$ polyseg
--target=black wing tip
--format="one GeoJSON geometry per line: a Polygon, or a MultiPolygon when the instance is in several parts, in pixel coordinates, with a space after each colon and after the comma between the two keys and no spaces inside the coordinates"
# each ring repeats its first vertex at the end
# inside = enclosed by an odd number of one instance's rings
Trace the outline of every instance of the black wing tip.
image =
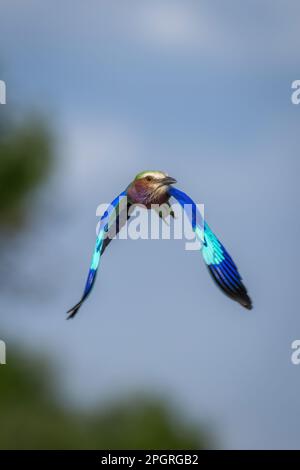
{"type": "Polygon", "coordinates": [[[210,274],[215,282],[223,292],[226,295],[233,300],[237,301],[241,305],[248,310],[252,310],[253,306],[251,298],[249,296],[245,287],[241,282],[236,290],[234,290],[227,285],[223,280],[216,270],[214,270],[212,266],[207,266],[210,274]]]}
{"type": "Polygon", "coordinates": [[[68,320],[74,318],[74,317],[78,311],[81,306],[82,302],[81,300],[80,302],[79,302],[73,307],[69,310],[67,312],[68,315],[66,319],[68,320]]]}
{"type": "Polygon", "coordinates": [[[253,309],[253,305],[251,301],[249,302],[251,303],[240,302],[243,307],[250,311],[253,309]]]}
{"type": "Polygon", "coordinates": [[[246,292],[245,295],[242,297],[237,299],[240,304],[249,311],[253,309],[253,304],[251,299],[246,292]]]}

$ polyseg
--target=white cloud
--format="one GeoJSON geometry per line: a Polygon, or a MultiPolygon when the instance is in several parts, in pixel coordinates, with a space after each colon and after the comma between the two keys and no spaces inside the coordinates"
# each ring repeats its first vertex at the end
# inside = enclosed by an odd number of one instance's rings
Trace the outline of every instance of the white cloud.
{"type": "Polygon", "coordinates": [[[189,47],[199,43],[202,36],[208,33],[204,24],[199,24],[199,18],[195,17],[192,9],[183,4],[173,3],[149,3],[141,5],[138,11],[137,20],[137,30],[141,36],[147,41],[158,46],[165,46],[178,47],[185,46],[189,47]]]}
{"type": "Polygon", "coordinates": [[[281,65],[284,60],[295,62],[299,37],[299,24],[300,4],[296,0],[272,2],[268,0],[250,0],[242,2],[237,0],[220,1],[164,0],[117,0],[113,2],[96,0],[90,0],[88,9],[84,2],[74,2],[70,16],[69,2],[60,1],[60,16],[51,1],[40,2],[33,0],[26,1],[26,7],[18,0],[12,0],[3,4],[1,11],[3,22],[1,33],[1,52],[9,51],[10,56],[22,57],[29,51],[42,49],[51,51],[55,49],[55,54],[62,50],[70,56],[76,54],[77,59],[82,53],[86,59],[87,51],[89,55],[106,53],[111,49],[116,53],[128,54],[128,48],[141,48],[143,53],[149,53],[147,46],[153,47],[154,55],[167,52],[178,54],[191,52],[220,61],[224,60],[239,63],[261,60],[281,65]],[[15,41],[20,36],[23,40],[15,41]],[[41,40],[36,42],[36,36],[41,40]]]}
{"type": "Polygon", "coordinates": [[[214,2],[166,1],[162,0],[158,2],[140,2],[139,6],[135,11],[131,11],[126,19],[128,27],[128,34],[138,41],[142,41],[154,47],[156,51],[196,52],[221,60],[233,59],[239,61],[259,60],[279,62],[294,59],[295,51],[295,46],[299,41],[297,17],[299,17],[300,7],[297,2],[286,3],[280,2],[275,5],[268,1],[260,2],[248,2],[248,4],[233,1],[226,4],[226,9],[223,2],[214,2]]]}

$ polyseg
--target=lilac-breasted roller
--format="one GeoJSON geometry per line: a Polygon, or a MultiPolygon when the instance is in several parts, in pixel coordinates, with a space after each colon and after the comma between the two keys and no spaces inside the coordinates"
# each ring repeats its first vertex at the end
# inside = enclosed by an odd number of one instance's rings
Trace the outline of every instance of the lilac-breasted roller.
{"type": "Polygon", "coordinates": [[[152,205],[160,205],[165,204],[170,205],[169,201],[171,197],[175,198],[185,211],[188,206],[192,228],[196,236],[201,242],[201,249],[204,261],[214,281],[228,297],[236,301],[249,310],[252,308],[252,303],[236,266],[230,255],[225,248],[202,218],[194,201],[186,194],[173,186],[177,181],[162,171],[145,171],[138,174],[125,190],[116,198],[112,202],[101,218],[99,231],[85,288],[81,299],[73,308],[68,311],[68,318],[73,318],[90,293],[94,285],[101,256],[112,239],[120,230],[130,217],[130,209],[136,204],[143,204],[147,209],[151,209],[152,205]]]}

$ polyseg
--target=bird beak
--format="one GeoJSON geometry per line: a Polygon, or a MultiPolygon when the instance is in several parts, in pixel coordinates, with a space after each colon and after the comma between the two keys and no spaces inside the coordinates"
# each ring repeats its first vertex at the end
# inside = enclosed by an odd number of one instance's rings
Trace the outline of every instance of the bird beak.
{"type": "Polygon", "coordinates": [[[166,177],[162,179],[161,180],[161,185],[169,185],[177,183],[177,180],[169,176],[166,177]]]}

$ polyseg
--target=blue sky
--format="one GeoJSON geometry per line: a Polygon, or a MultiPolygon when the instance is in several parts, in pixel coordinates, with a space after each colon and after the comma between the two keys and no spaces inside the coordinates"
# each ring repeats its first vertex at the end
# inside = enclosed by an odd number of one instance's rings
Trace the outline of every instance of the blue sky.
{"type": "Polygon", "coordinates": [[[40,1],[3,0],[1,7],[0,51],[3,76],[7,85],[7,111],[11,104],[18,116],[27,106],[47,114],[58,134],[58,170],[34,207],[32,227],[19,238],[5,261],[14,274],[2,291],[4,311],[2,323],[8,335],[36,350],[48,350],[71,400],[85,404],[138,389],[162,393],[189,416],[213,424],[224,447],[245,448],[278,448],[299,447],[299,406],[300,369],[290,364],[291,342],[300,336],[300,325],[296,294],[298,256],[294,245],[300,233],[297,208],[299,164],[297,135],[299,131],[300,107],[291,104],[291,82],[299,78],[299,3],[295,1],[186,1],[40,1]],[[114,241],[104,256],[96,288],[75,322],[64,322],[64,312],[77,301],[82,291],[95,238],[96,206],[113,199],[139,171],[150,168],[165,170],[179,181],[177,186],[205,205],[206,218],[238,264],[255,305],[250,314],[222,295],[211,282],[198,252],[186,252],[182,241],[114,241]]]}

